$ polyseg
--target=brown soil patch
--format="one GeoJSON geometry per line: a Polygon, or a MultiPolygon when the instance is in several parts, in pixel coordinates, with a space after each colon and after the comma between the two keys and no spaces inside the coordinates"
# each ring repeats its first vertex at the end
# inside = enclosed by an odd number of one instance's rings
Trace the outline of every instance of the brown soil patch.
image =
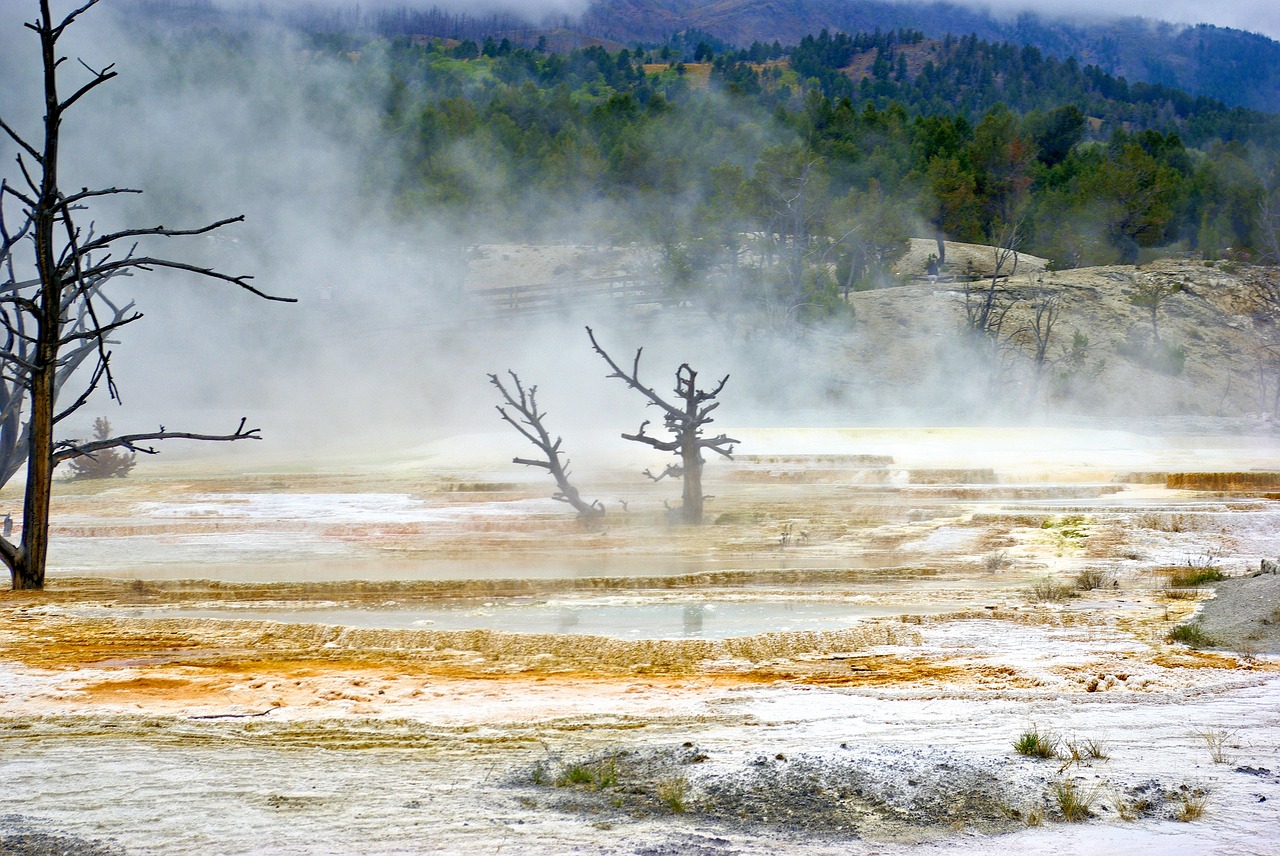
{"type": "Polygon", "coordinates": [[[833,687],[870,687],[928,685],[962,685],[969,689],[986,690],[1029,688],[1039,685],[1035,679],[1021,674],[1014,668],[1006,666],[984,666],[940,661],[935,658],[885,657],[858,658],[848,661],[847,669],[836,671],[834,665],[831,672],[803,676],[797,679],[797,683],[833,687]]]}

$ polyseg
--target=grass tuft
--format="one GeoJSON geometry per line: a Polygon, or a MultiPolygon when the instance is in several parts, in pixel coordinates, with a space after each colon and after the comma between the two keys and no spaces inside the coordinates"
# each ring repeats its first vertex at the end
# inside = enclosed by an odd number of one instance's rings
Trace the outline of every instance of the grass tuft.
{"type": "Polygon", "coordinates": [[[591,790],[601,790],[618,785],[618,775],[616,759],[612,756],[602,760],[568,765],[561,769],[555,780],[556,787],[574,787],[581,786],[591,790]]]}
{"type": "Polygon", "coordinates": [[[1024,756],[1043,759],[1057,758],[1057,737],[1039,732],[1037,728],[1034,727],[1022,733],[1014,743],[1014,748],[1017,753],[1024,756]]]}
{"type": "Polygon", "coordinates": [[[1084,791],[1072,781],[1058,781],[1053,784],[1052,793],[1065,822],[1081,822],[1091,817],[1091,809],[1096,797],[1095,791],[1084,791]]]}
{"type": "Polygon", "coordinates": [[[1201,818],[1204,814],[1208,799],[1208,794],[1207,790],[1200,788],[1191,789],[1184,786],[1182,792],[1178,795],[1179,805],[1176,817],[1180,822],[1192,822],[1201,818]]]}
{"type": "Polygon", "coordinates": [[[1168,641],[1184,644],[1193,648],[1205,648],[1214,646],[1217,642],[1212,637],[1205,633],[1199,625],[1192,623],[1186,623],[1174,627],[1167,636],[1168,641]]]}
{"type": "Polygon", "coordinates": [[[1169,586],[1177,588],[1192,588],[1201,586],[1207,583],[1220,581],[1227,578],[1219,568],[1208,566],[1188,566],[1175,570],[1170,576],[1168,582],[1169,586]]]}
{"type": "Polygon", "coordinates": [[[673,814],[683,814],[688,808],[687,801],[689,786],[688,778],[683,775],[674,775],[657,782],[657,796],[673,814]]]}

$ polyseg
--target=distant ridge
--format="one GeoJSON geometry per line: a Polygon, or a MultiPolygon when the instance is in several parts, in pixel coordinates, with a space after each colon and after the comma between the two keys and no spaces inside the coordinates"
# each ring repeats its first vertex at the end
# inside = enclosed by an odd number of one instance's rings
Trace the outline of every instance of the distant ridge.
{"type": "Polygon", "coordinates": [[[975,34],[981,39],[1031,45],[1060,58],[1071,56],[1129,80],[1163,84],[1197,95],[1214,97],[1228,104],[1280,113],[1280,42],[1250,32],[1207,25],[1183,26],[1132,17],[1082,24],[1026,13],[1006,18],[948,3],[887,2],[883,0],[595,0],[580,23],[585,31],[620,42],[661,41],[683,29],[696,29],[739,46],[778,40],[787,46],[824,29],[852,33],[916,28],[930,37],[975,34]]]}

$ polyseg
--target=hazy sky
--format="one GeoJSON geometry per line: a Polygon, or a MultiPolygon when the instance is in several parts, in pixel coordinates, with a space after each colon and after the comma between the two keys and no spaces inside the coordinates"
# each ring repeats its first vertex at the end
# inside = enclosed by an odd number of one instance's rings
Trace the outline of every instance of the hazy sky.
{"type": "Polygon", "coordinates": [[[976,7],[985,7],[995,11],[1015,12],[1029,10],[1069,17],[1092,13],[1100,15],[1133,15],[1175,22],[1206,23],[1263,33],[1272,38],[1280,38],[1280,4],[1272,0],[1209,0],[1130,0],[1120,3],[1110,0],[999,0],[950,0],[976,7]]]}
{"type": "MultiPolygon", "coordinates": [[[[1070,17],[1078,17],[1083,14],[1139,16],[1176,22],[1207,23],[1259,32],[1280,39],[1280,4],[1273,0],[1132,0],[1123,3],[1112,0],[948,0],[954,3],[1004,12],[1031,10],[1070,17]]],[[[435,6],[452,11],[474,14],[506,9],[572,15],[585,9],[591,0],[364,0],[358,5],[367,8],[407,6],[425,8],[435,6]]],[[[288,2],[299,4],[318,2],[347,7],[355,5],[355,0],[276,0],[277,4],[288,2]]],[[[259,2],[259,0],[219,0],[223,2],[259,2]]]]}

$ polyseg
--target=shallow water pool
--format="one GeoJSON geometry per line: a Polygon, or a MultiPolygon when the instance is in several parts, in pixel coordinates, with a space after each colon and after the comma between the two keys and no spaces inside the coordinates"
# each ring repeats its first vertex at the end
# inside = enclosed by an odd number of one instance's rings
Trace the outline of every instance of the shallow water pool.
{"type": "Polygon", "coordinates": [[[837,630],[869,618],[911,614],[935,614],[954,609],[956,604],[886,604],[851,601],[792,599],[715,600],[608,598],[548,600],[513,598],[468,604],[354,607],[325,604],[272,607],[227,605],[213,608],[164,608],[112,609],[112,614],[123,617],[269,620],[292,623],[314,623],[374,629],[487,630],[540,634],[588,634],[628,639],[729,638],[772,632],[837,630]]]}

